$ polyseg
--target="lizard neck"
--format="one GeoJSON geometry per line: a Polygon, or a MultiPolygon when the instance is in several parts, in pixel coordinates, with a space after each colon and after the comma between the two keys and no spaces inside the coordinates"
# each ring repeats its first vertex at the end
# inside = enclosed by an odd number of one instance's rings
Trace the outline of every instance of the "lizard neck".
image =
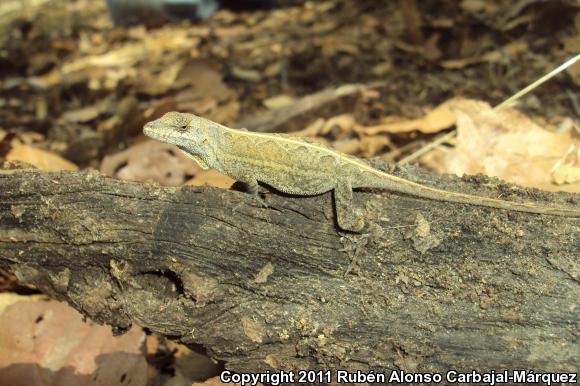
{"type": "Polygon", "coordinates": [[[202,133],[194,140],[184,141],[178,144],[181,150],[200,158],[210,167],[216,167],[218,150],[221,145],[221,143],[218,133],[202,133]]]}

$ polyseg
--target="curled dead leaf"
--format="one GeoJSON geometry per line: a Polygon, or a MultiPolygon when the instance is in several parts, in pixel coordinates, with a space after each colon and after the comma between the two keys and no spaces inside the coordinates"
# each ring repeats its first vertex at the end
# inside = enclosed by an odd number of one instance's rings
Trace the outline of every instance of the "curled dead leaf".
{"type": "Polygon", "coordinates": [[[378,156],[376,155],[381,154],[386,147],[392,147],[392,143],[389,137],[382,135],[377,135],[375,136],[365,136],[361,138],[361,147],[360,156],[367,158],[378,156]]]}
{"type": "Polygon", "coordinates": [[[118,385],[146,385],[146,361],[141,350],[144,340],[144,334],[141,328],[134,328],[122,336],[114,337],[109,327],[96,325],[90,322],[84,322],[82,315],[64,303],[45,300],[41,301],[19,301],[5,307],[0,314],[0,385],[13,385],[42,386],[56,384],[75,386],[118,385]]]}
{"type": "Polygon", "coordinates": [[[578,145],[574,143],[570,148],[567,154],[559,161],[555,165],[551,172],[552,180],[556,185],[572,184],[580,182],[580,149],[578,145]]]}
{"type": "MultiPolygon", "coordinates": [[[[509,108],[495,110],[485,102],[470,100],[456,100],[452,105],[452,109],[457,116],[457,146],[452,149],[447,148],[434,151],[423,157],[422,162],[436,171],[443,173],[453,173],[458,175],[482,173],[524,186],[535,187],[547,190],[563,190],[571,192],[580,192],[580,182],[559,186],[554,183],[552,173],[554,166],[567,155],[569,147],[577,143],[571,132],[553,132],[545,129],[520,112],[509,108]]],[[[563,181],[571,177],[568,170],[563,181]]]]}
{"type": "Polygon", "coordinates": [[[456,117],[452,109],[454,99],[443,103],[428,113],[422,118],[407,120],[402,120],[395,122],[369,127],[358,127],[357,132],[367,135],[375,135],[381,133],[402,133],[414,131],[419,131],[428,134],[436,133],[449,128],[456,123],[456,117]]]}
{"type": "Polygon", "coordinates": [[[321,134],[326,135],[332,132],[333,136],[336,138],[350,137],[355,128],[356,122],[354,116],[350,114],[342,114],[333,117],[327,120],[321,130],[321,134]]]}
{"type": "Polygon", "coordinates": [[[314,137],[326,135],[332,133],[335,138],[350,138],[353,131],[355,130],[356,124],[354,117],[350,114],[341,114],[328,119],[319,118],[303,130],[292,132],[290,134],[295,136],[306,137],[314,137]]]}
{"type": "Polygon", "coordinates": [[[100,171],[104,174],[122,179],[141,181],[154,181],[165,186],[179,186],[186,180],[187,176],[196,175],[201,169],[195,162],[187,157],[175,146],[151,140],[148,140],[139,144],[135,145],[124,151],[110,156],[105,156],[100,167],[100,171]]]}
{"type": "Polygon", "coordinates": [[[527,42],[523,41],[516,41],[505,46],[500,49],[489,52],[482,55],[471,57],[444,61],[440,63],[444,68],[451,69],[458,69],[480,63],[489,63],[498,62],[510,56],[514,56],[526,51],[528,48],[527,42]]]}
{"type": "Polygon", "coordinates": [[[63,170],[74,171],[78,170],[77,166],[71,162],[53,153],[31,146],[22,144],[18,141],[11,141],[12,148],[6,156],[6,161],[22,161],[32,165],[41,170],[48,171],[59,171],[63,170]]]}
{"type": "Polygon", "coordinates": [[[195,177],[188,181],[185,185],[196,186],[208,186],[220,188],[225,189],[229,189],[235,182],[235,180],[219,172],[214,169],[209,169],[199,172],[195,177]]]}
{"type": "Polygon", "coordinates": [[[262,103],[269,109],[274,109],[286,107],[291,105],[295,102],[295,98],[289,95],[282,94],[264,100],[262,103]]]}
{"type": "Polygon", "coordinates": [[[362,144],[360,138],[345,138],[340,140],[336,141],[332,144],[333,148],[342,153],[351,154],[355,154],[359,153],[362,148],[362,144]]]}

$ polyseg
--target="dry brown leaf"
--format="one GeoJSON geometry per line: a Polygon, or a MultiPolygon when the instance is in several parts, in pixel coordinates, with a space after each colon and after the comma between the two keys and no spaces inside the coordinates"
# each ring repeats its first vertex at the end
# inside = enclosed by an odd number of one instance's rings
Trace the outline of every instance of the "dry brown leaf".
{"type": "Polygon", "coordinates": [[[26,133],[21,133],[18,135],[18,139],[24,144],[29,145],[31,145],[35,143],[41,142],[45,140],[45,136],[43,134],[36,132],[24,132],[26,133]]]}
{"type": "Polygon", "coordinates": [[[287,124],[298,117],[313,113],[314,111],[330,105],[336,103],[343,98],[362,93],[363,91],[376,86],[378,83],[374,85],[347,84],[334,88],[326,89],[300,97],[291,105],[281,109],[270,110],[248,118],[238,122],[234,127],[239,128],[247,128],[254,131],[275,131],[283,125],[287,124]]]}
{"type": "Polygon", "coordinates": [[[335,141],[332,145],[334,149],[340,152],[348,154],[358,154],[362,148],[362,144],[360,139],[356,138],[346,138],[338,141],[335,141]]]}
{"type": "Polygon", "coordinates": [[[174,354],[174,367],[175,371],[180,373],[189,383],[196,381],[205,380],[219,374],[219,365],[207,356],[189,349],[189,348],[182,344],[171,341],[166,341],[167,349],[174,354]]]}
{"type": "Polygon", "coordinates": [[[150,96],[157,96],[162,95],[173,89],[178,88],[181,83],[176,80],[185,63],[183,60],[179,60],[168,65],[158,74],[151,73],[147,71],[143,71],[142,75],[142,79],[139,83],[139,91],[150,96]]]}
{"type": "Polygon", "coordinates": [[[286,107],[292,105],[296,100],[295,98],[289,95],[282,94],[263,100],[263,105],[269,109],[274,109],[286,107]]]}
{"type": "Polygon", "coordinates": [[[285,66],[285,62],[281,60],[274,62],[265,68],[264,73],[265,76],[271,78],[277,76],[279,76],[284,70],[285,66]]]}
{"type": "Polygon", "coordinates": [[[144,334],[140,328],[135,328],[122,336],[114,337],[109,327],[96,325],[90,322],[83,322],[83,317],[76,311],[64,303],[53,301],[20,301],[7,306],[0,315],[0,384],[15,386],[37,386],[60,385],[78,386],[105,385],[146,385],[146,361],[141,351],[144,340],[144,334]]]}
{"type": "Polygon", "coordinates": [[[524,52],[528,49],[528,45],[524,40],[519,40],[505,46],[498,50],[492,51],[482,55],[471,57],[444,61],[440,62],[441,66],[448,69],[460,69],[472,65],[480,63],[491,63],[501,61],[508,56],[513,56],[524,52]]]}
{"type": "Polygon", "coordinates": [[[326,121],[322,118],[318,118],[313,122],[305,128],[299,131],[295,131],[288,134],[291,135],[301,137],[316,137],[320,135],[324,127],[326,121]]]}
{"type": "Polygon", "coordinates": [[[69,161],[57,155],[44,150],[27,145],[22,144],[17,141],[11,141],[12,148],[6,156],[6,161],[23,161],[30,164],[43,171],[58,171],[63,170],[74,171],[79,170],[77,166],[69,161]]]}
{"type": "MultiPolygon", "coordinates": [[[[16,138],[11,141],[11,146],[15,144],[33,145],[33,144],[45,141],[45,137],[43,134],[36,132],[23,132],[17,134],[16,138]]],[[[0,140],[4,139],[4,137],[9,133],[0,129],[0,140]]]]}
{"type": "Polygon", "coordinates": [[[365,136],[361,138],[361,147],[360,156],[367,158],[374,157],[383,152],[386,147],[391,147],[392,145],[390,138],[381,134],[376,136],[365,136]]]}
{"type": "Polygon", "coordinates": [[[10,292],[0,293],[0,316],[7,307],[13,304],[18,302],[31,301],[46,301],[50,299],[45,295],[25,295],[27,296],[20,295],[10,292]]]}
{"type": "MultiPolygon", "coordinates": [[[[192,386],[214,386],[231,385],[231,383],[225,383],[221,382],[219,375],[218,377],[211,378],[203,382],[195,382],[190,385],[192,386]]],[[[256,386],[263,386],[263,384],[261,383],[257,383],[256,386]]]]}
{"type": "Polygon", "coordinates": [[[454,125],[456,121],[456,117],[451,107],[455,101],[453,99],[443,103],[428,113],[424,117],[416,119],[405,120],[369,127],[357,127],[357,132],[367,135],[375,135],[379,133],[401,133],[415,131],[419,131],[428,134],[435,133],[449,128],[454,125]]]}
{"type": "Polygon", "coordinates": [[[105,156],[100,167],[100,171],[106,175],[113,176],[122,179],[140,181],[154,181],[165,186],[178,186],[184,183],[187,177],[198,173],[202,170],[196,163],[181,152],[175,145],[171,145],[152,140],[148,140],[136,145],[135,145],[124,151],[111,156],[105,156]]]}
{"type": "Polygon", "coordinates": [[[571,192],[580,192],[580,183],[558,186],[552,182],[551,172],[555,165],[563,158],[574,141],[570,132],[562,133],[546,131],[523,114],[513,109],[493,110],[487,103],[470,100],[456,100],[451,107],[457,116],[457,144],[456,148],[435,151],[423,157],[422,161],[435,170],[442,173],[453,173],[458,175],[482,173],[524,186],[535,187],[547,190],[563,190],[571,192]]]}
{"type": "MultiPolygon", "coordinates": [[[[197,60],[191,60],[186,64],[182,68],[178,75],[177,80],[178,84],[182,87],[187,86],[191,87],[191,91],[196,94],[198,98],[202,96],[210,97],[220,102],[227,100],[235,95],[234,91],[223,81],[223,75],[217,70],[219,69],[214,63],[204,60],[195,59],[197,60]]],[[[184,94],[178,95],[178,103],[180,99],[184,94]]],[[[188,97],[193,97],[190,93],[188,97]]]]}
{"type": "Polygon", "coordinates": [[[244,68],[237,66],[233,66],[231,69],[231,74],[235,77],[244,81],[253,82],[257,83],[261,81],[262,77],[261,73],[253,69],[248,68],[244,68]]]}
{"type": "Polygon", "coordinates": [[[576,144],[571,146],[568,152],[554,167],[551,172],[552,179],[555,184],[559,185],[579,183],[580,181],[580,147],[576,144]]]}
{"type": "Polygon", "coordinates": [[[580,181],[580,167],[578,164],[574,164],[568,163],[570,164],[564,164],[560,166],[552,172],[552,179],[556,185],[561,185],[579,183],[580,181]]]}
{"type": "MultiPolygon", "coordinates": [[[[192,383],[192,386],[214,386],[231,385],[231,383],[228,384],[221,382],[219,375],[218,377],[211,378],[203,382],[196,382],[192,383]]],[[[261,385],[263,384],[259,383],[255,385],[258,386],[263,386],[261,385]]]]}
{"type": "Polygon", "coordinates": [[[159,336],[155,334],[151,334],[146,336],[145,349],[146,354],[150,356],[155,355],[160,348],[161,344],[159,336]]]}
{"type": "Polygon", "coordinates": [[[467,12],[475,14],[486,13],[493,13],[498,9],[498,4],[491,2],[483,0],[462,0],[460,3],[461,8],[467,12]]]}
{"type": "Polygon", "coordinates": [[[567,69],[567,72],[570,76],[574,82],[575,84],[580,85],[580,65],[577,64],[577,65],[572,66],[567,69]]]}
{"type": "Polygon", "coordinates": [[[328,119],[323,126],[321,130],[321,135],[327,135],[332,132],[333,136],[336,138],[342,138],[351,137],[351,135],[354,130],[356,123],[354,116],[351,114],[341,114],[328,119]]]}
{"type": "Polygon", "coordinates": [[[97,118],[105,109],[105,103],[102,102],[74,110],[70,110],[62,114],[60,118],[65,121],[72,122],[88,122],[93,120],[97,118]]]}
{"type": "Polygon", "coordinates": [[[202,171],[196,175],[193,179],[189,180],[185,185],[194,186],[208,186],[220,188],[224,189],[228,189],[237,181],[221,173],[214,169],[210,169],[208,170],[202,171]]]}
{"type": "MultiPolygon", "coordinates": [[[[152,358],[160,354],[163,350],[160,346],[160,339],[158,335],[154,334],[149,334],[151,335],[146,335],[144,347],[144,351],[147,358],[152,358]]],[[[150,364],[147,368],[147,379],[150,380],[147,385],[153,385],[152,380],[156,380],[160,379],[160,375],[161,369],[158,367],[150,364]]]]}
{"type": "Polygon", "coordinates": [[[142,26],[130,29],[128,33],[133,40],[121,45],[113,45],[105,39],[89,40],[85,38],[79,52],[84,55],[63,62],[62,65],[42,76],[30,79],[30,83],[41,88],[47,88],[60,85],[64,82],[82,81],[87,82],[90,89],[95,90],[107,89],[111,90],[116,88],[120,81],[129,82],[133,80],[139,80],[138,84],[151,87],[154,93],[158,93],[160,89],[167,88],[171,80],[176,78],[181,66],[180,59],[183,52],[189,52],[194,56],[201,38],[195,34],[204,35],[193,27],[184,27],[166,26],[155,30],[145,31],[142,26]],[[161,76],[156,78],[152,75],[160,72],[161,76]],[[144,78],[151,81],[144,82],[144,78]]]}
{"type": "Polygon", "coordinates": [[[223,122],[225,123],[230,122],[234,122],[238,119],[240,108],[240,103],[237,99],[233,98],[225,104],[221,104],[215,109],[206,115],[211,118],[214,122],[223,122]]]}
{"type": "Polygon", "coordinates": [[[202,115],[219,122],[231,122],[236,120],[239,112],[239,103],[237,100],[235,91],[229,87],[223,80],[222,76],[217,70],[215,64],[202,60],[190,60],[180,71],[175,84],[176,87],[184,88],[173,98],[177,104],[176,109],[180,111],[187,111],[202,115]]]}
{"type": "Polygon", "coordinates": [[[328,119],[319,118],[304,129],[302,130],[289,133],[291,135],[301,137],[313,137],[313,139],[320,139],[321,142],[327,142],[321,138],[315,138],[317,137],[330,134],[332,131],[333,137],[341,139],[346,138],[350,138],[352,133],[356,129],[357,125],[354,117],[350,114],[341,114],[328,119]]]}
{"type": "Polygon", "coordinates": [[[372,74],[378,77],[383,76],[392,71],[393,65],[394,64],[390,61],[386,61],[388,62],[383,62],[374,66],[371,70],[372,74]]]}
{"type": "MultiPolygon", "coordinates": [[[[580,51],[580,13],[577,13],[575,19],[575,25],[576,33],[571,36],[567,36],[561,39],[565,51],[571,55],[577,55],[580,51]]],[[[568,73],[576,85],[580,85],[580,64],[576,63],[576,64],[571,66],[566,69],[568,73]]]]}

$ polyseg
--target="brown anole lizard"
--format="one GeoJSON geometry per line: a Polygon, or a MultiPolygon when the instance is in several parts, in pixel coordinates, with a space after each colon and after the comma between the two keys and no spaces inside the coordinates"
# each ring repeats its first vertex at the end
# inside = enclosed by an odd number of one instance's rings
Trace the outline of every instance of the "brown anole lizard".
{"type": "Polygon", "coordinates": [[[145,125],[144,134],[159,141],[177,145],[184,153],[198,162],[202,168],[211,167],[247,185],[250,193],[258,194],[258,180],[282,192],[297,195],[316,195],[334,190],[338,226],[345,230],[360,231],[365,223],[355,216],[352,206],[352,188],[379,188],[430,199],[525,212],[570,217],[580,217],[580,209],[547,207],[466,194],[438,189],[407,180],[378,170],[363,160],[337,151],[307,139],[281,134],[266,134],[233,129],[189,113],[169,112],[162,117],[145,125]]]}

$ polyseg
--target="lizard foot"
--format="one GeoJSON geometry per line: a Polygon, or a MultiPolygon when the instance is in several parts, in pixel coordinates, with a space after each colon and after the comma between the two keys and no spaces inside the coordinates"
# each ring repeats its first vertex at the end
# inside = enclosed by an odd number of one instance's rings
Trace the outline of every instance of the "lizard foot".
{"type": "Polygon", "coordinates": [[[261,197],[260,194],[255,194],[253,195],[252,195],[254,199],[257,203],[259,207],[264,208],[269,208],[269,206],[264,198],[261,197]]]}
{"type": "MultiPolygon", "coordinates": [[[[263,198],[258,194],[251,194],[252,198],[257,204],[256,206],[260,207],[261,208],[269,208],[269,206],[263,198]]],[[[234,205],[233,212],[235,213],[241,207],[245,205],[245,201],[242,201],[235,206],[234,205]]]]}

